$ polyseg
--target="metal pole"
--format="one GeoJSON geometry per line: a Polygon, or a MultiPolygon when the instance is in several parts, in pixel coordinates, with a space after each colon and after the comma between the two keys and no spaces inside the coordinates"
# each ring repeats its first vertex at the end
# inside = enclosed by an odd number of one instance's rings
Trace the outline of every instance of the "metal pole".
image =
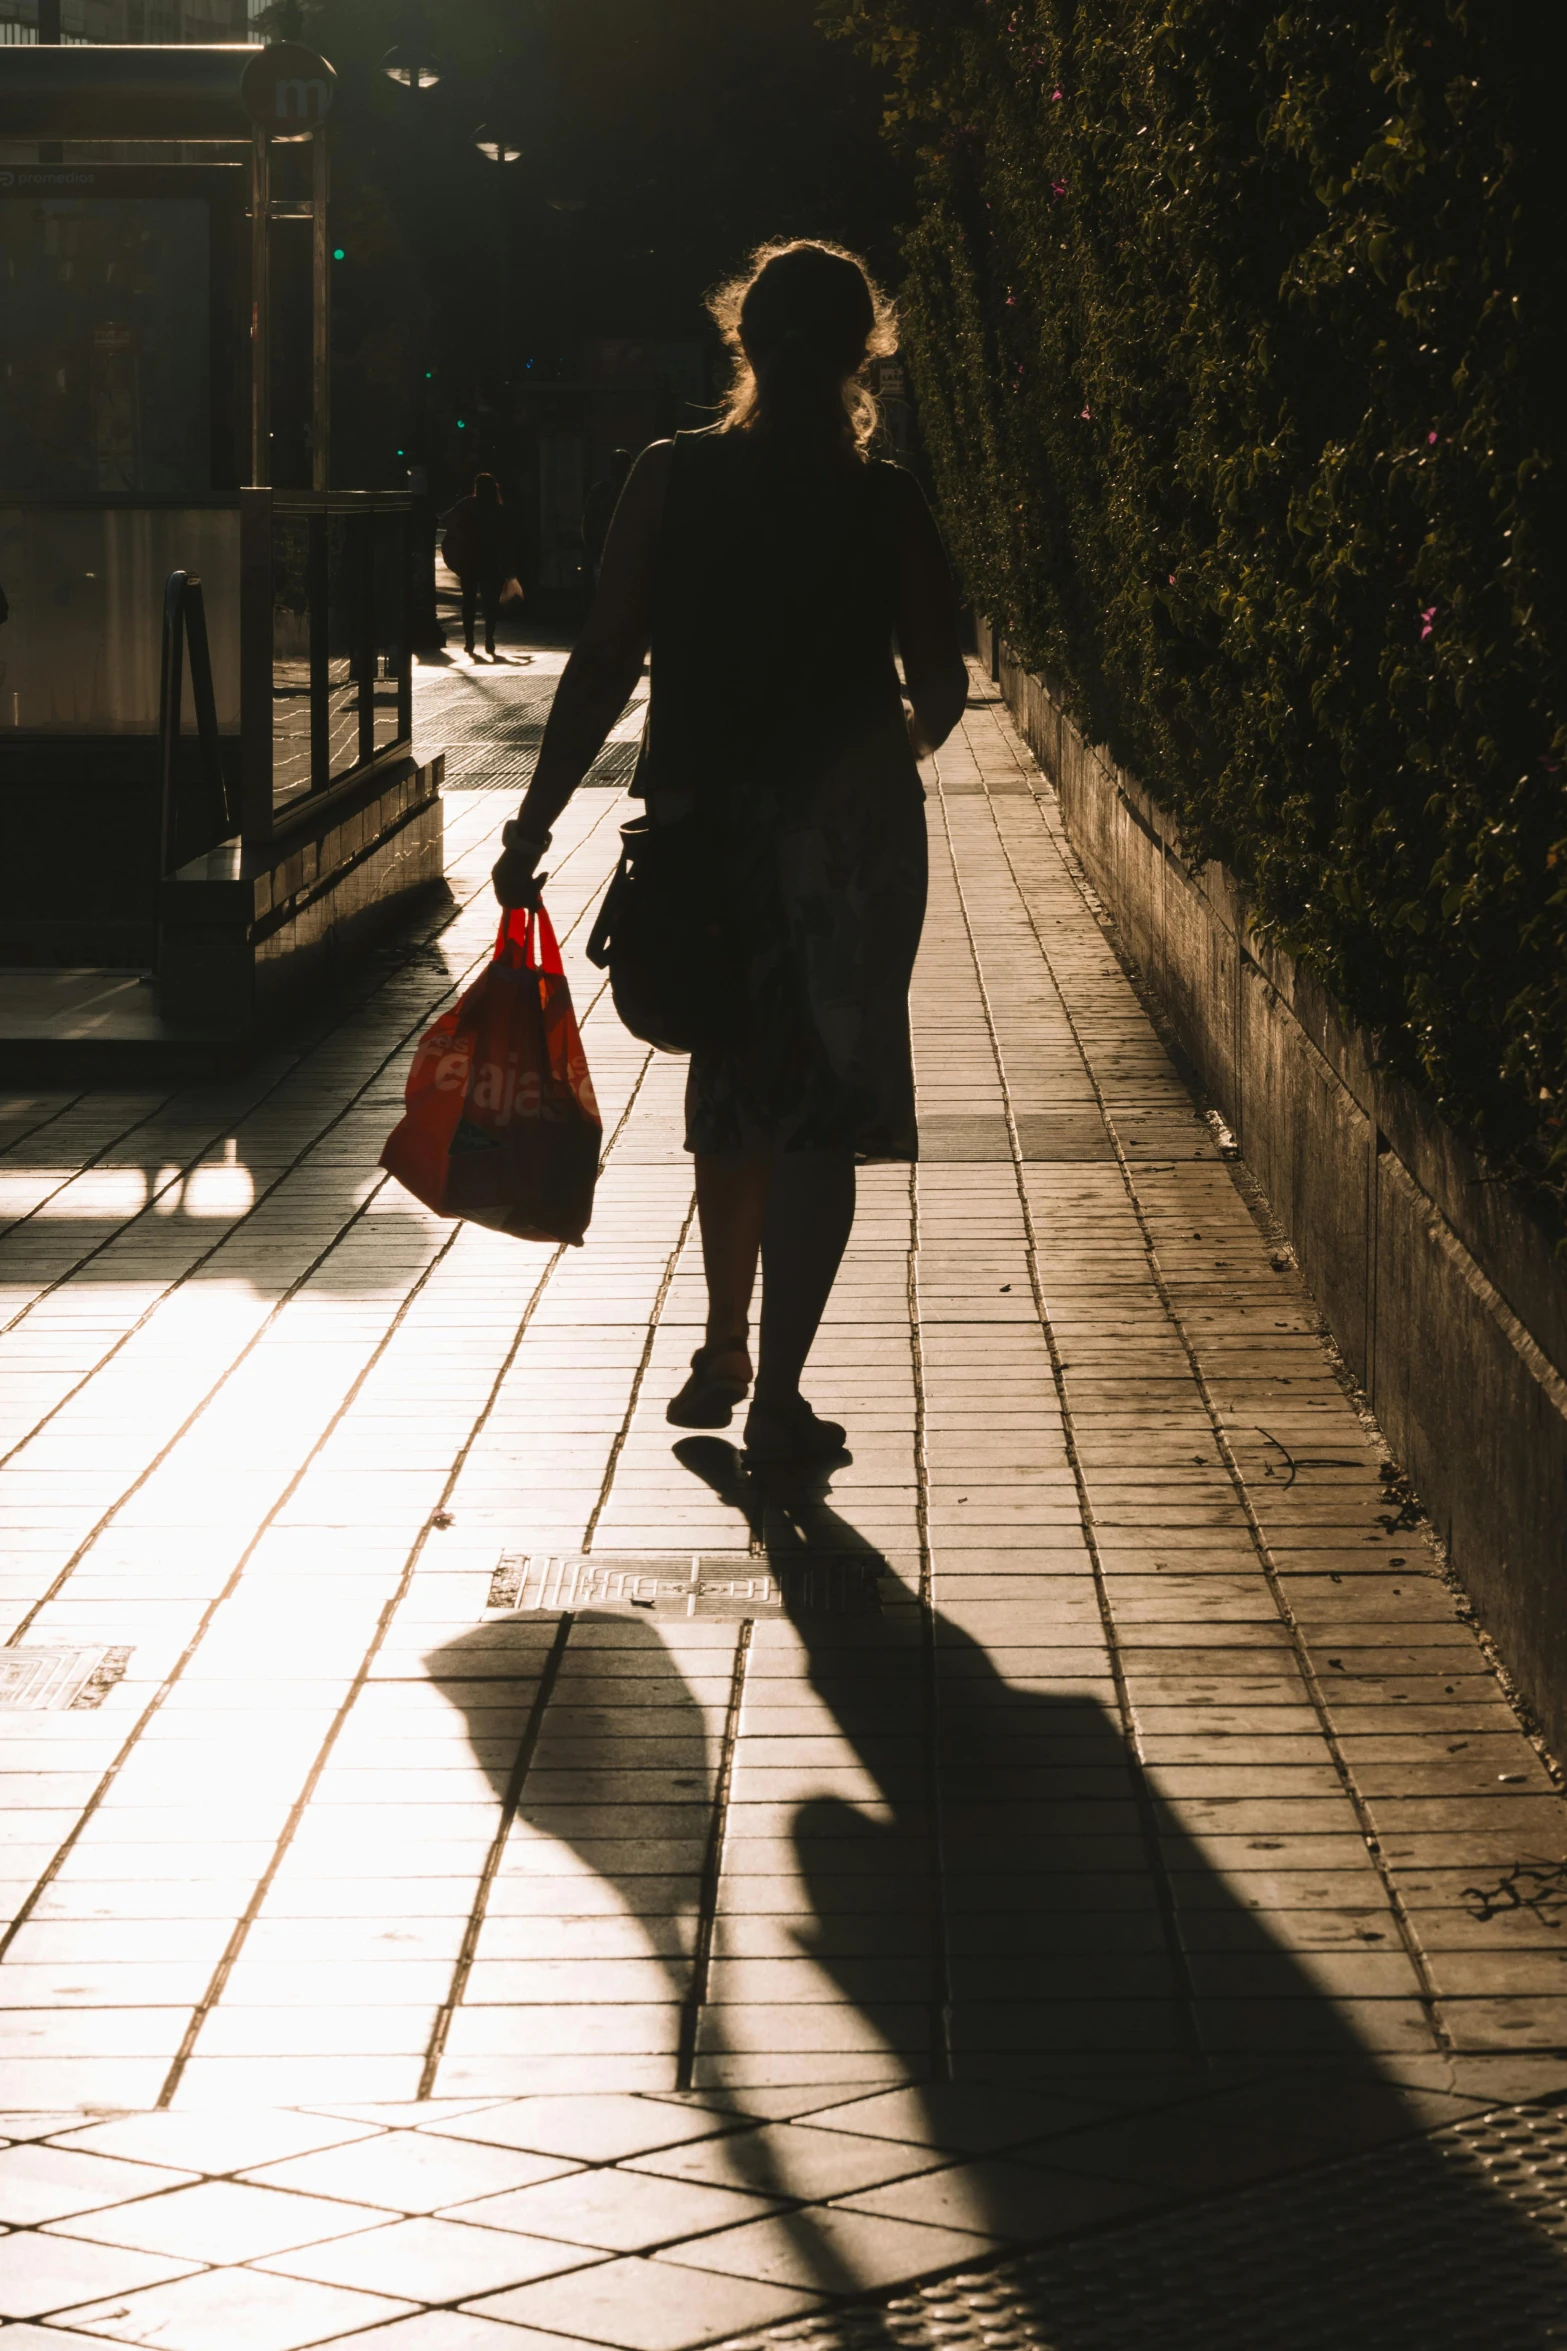
{"type": "Polygon", "coordinates": [[[159,881],[173,871],[178,827],[178,762],[180,743],[185,614],[184,601],[188,575],[177,568],[169,574],[165,583],[161,656],[159,732],[160,800],[159,881]]]}
{"type": "Polygon", "coordinates": [[[313,304],[312,395],[312,489],[322,493],[330,488],[331,377],[330,292],[330,251],[328,239],[329,157],[326,127],[319,124],[312,137],[312,280],[313,304]]]}
{"type": "Polygon", "coordinates": [[[375,707],[378,661],[376,538],[376,514],[372,508],[355,513],[351,528],[358,534],[357,561],[354,567],[358,600],[355,624],[359,686],[358,715],[358,760],[368,765],[375,757],[375,707]]]}
{"type": "Polygon", "coordinates": [[[241,491],[240,609],[241,775],[241,811],[243,840],[247,851],[271,837],[274,816],[273,535],[272,492],[264,488],[241,491]]]}
{"type": "Polygon", "coordinates": [[[221,808],[226,835],[233,832],[236,818],[227,779],[224,773],[202,584],[198,575],[187,575],[184,594],[185,632],[204,778],[208,788],[209,806],[203,811],[204,821],[210,821],[213,799],[221,808]]]}
{"type": "Polygon", "coordinates": [[[252,135],[251,205],[251,487],[264,487],[270,485],[270,149],[268,131],[258,125],[252,135]]]}
{"type": "Polygon", "coordinates": [[[311,741],[310,790],[321,791],[331,782],[332,761],[330,681],[331,559],[331,516],[322,508],[308,515],[308,609],[311,741]]]}

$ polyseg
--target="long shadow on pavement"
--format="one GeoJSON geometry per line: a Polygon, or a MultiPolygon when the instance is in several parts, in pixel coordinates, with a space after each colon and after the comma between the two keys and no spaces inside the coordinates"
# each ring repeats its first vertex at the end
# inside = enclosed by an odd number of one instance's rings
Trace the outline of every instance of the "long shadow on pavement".
{"type": "MultiPolygon", "coordinates": [[[[832,2079],[830,2051],[862,2112],[833,2113],[830,2126],[940,2151],[950,2167],[851,2195],[859,2211],[967,2230],[1005,2250],[1044,2245],[1011,2296],[1050,2351],[1136,2351],[1152,2311],[1160,2351],[1253,2351],[1263,2341],[1321,2351],[1383,2343],[1519,2346],[1553,2343],[1563,2273],[1544,2240],[1454,2139],[1418,2136],[1471,2114],[1470,2102],[1398,2085],[1355,2027],[1145,1788],[1117,1724],[1097,1699],[1008,1682],[980,1643],[919,1596],[828,1502],[826,1480],[748,1480],[732,1446],[697,1437],[673,1448],[684,1466],[748,1518],[791,1621],[782,1641],[758,1631],[747,1677],[747,1713],[798,1690],[800,1669],[860,1768],[862,1799],[822,1793],[794,1804],[785,1836],[740,1773],[729,1814],[711,1982],[696,2025],[694,2084],[745,2109],[748,2086],[832,2079]],[[838,1997],[813,2004],[745,1997],[747,1951],[814,1962],[838,1997]],[[817,1606],[826,1570],[881,1593],[878,1613],[817,1606]],[[1454,2296],[1479,2291],[1482,2271],[1509,2282],[1505,2308],[1455,2319],[1454,2296]],[[1358,2212],[1371,2238],[1348,2263],[1358,2212]]],[[[570,1847],[637,1922],[675,2006],[687,2000],[724,1692],[685,1643],[678,1661],[653,1622],[584,1618],[575,1623],[518,1821],[570,1847]]],[[[865,2289],[849,2222],[807,2201],[786,2216],[789,2281],[835,2295],[865,2289]]],[[[789,2130],[760,2123],[726,2139],[727,2183],[782,2200],[843,2193],[794,2181],[789,2130]]],[[[478,1633],[434,1653],[429,1668],[457,1703],[486,1704],[478,1633]]],[[[1379,2002],[1394,2058],[1435,2048],[1413,1998],[1379,2002]]],[[[1345,1893],[1308,1868],[1295,1873],[1299,1907],[1342,1907],[1345,1893]]]]}

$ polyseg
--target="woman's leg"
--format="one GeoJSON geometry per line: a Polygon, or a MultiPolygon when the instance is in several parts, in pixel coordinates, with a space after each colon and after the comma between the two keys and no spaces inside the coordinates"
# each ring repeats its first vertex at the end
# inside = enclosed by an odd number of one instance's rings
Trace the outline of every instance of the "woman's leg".
{"type": "Polygon", "coordinates": [[[493,659],[495,655],[495,631],[502,580],[498,577],[485,579],[481,584],[484,624],[485,651],[493,659]]]}
{"type": "Polygon", "coordinates": [[[800,1376],[821,1320],[852,1229],[856,1191],[854,1158],[849,1151],[814,1150],[782,1153],[773,1161],[761,1231],[763,1295],[755,1400],[758,1406],[787,1406],[798,1396],[800,1376]]]}
{"type": "Polygon", "coordinates": [[[469,573],[460,579],[462,621],[465,649],[469,655],[473,655],[475,648],[475,632],[478,597],[478,583],[469,573]]]}
{"type": "Polygon", "coordinates": [[[709,1302],[705,1344],[746,1355],[745,1376],[750,1372],[746,1343],[770,1180],[777,1162],[738,1153],[696,1154],[693,1162],[704,1266],[709,1302]]]}

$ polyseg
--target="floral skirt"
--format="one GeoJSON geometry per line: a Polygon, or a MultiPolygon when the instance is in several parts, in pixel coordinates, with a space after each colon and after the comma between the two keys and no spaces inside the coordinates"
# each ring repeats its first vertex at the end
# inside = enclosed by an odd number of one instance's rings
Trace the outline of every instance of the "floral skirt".
{"type": "Polygon", "coordinates": [[[826,759],[778,760],[737,775],[713,812],[716,858],[742,986],[733,1042],[692,1055],[686,1095],[686,1148],[694,1152],[762,1154],[819,1149],[851,1152],[860,1160],[914,1161],[918,1153],[907,996],[923,923],[928,878],[924,795],[901,721],[855,739],[826,759]]]}

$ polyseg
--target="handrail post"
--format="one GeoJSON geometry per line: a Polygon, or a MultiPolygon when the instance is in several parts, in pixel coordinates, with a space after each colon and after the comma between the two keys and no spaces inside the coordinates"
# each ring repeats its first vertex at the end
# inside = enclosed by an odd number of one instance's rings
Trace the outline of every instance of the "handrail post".
{"type": "Polygon", "coordinates": [[[355,629],[356,663],[359,674],[358,731],[358,759],[367,765],[375,756],[375,710],[377,675],[377,626],[376,515],[373,509],[356,515],[354,578],[356,591],[355,629]]]}
{"type": "Polygon", "coordinates": [[[184,605],[187,574],[179,568],[170,572],[164,588],[159,726],[160,823],[158,874],[159,886],[171,869],[176,833],[177,755],[180,736],[183,669],[184,605]]]}
{"type": "Polygon", "coordinates": [[[266,488],[241,491],[240,635],[241,827],[247,853],[271,837],[274,814],[274,720],[273,497],[266,488]]]}
{"type": "Polygon", "coordinates": [[[310,705],[310,790],[323,790],[330,781],[332,755],[330,649],[331,551],[332,515],[325,505],[311,511],[307,518],[307,581],[310,705]]]}
{"type": "Polygon", "coordinates": [[[203,770],[209,787],[215,786],[222,808],[225,830],[231,833],[235,821],[227,779],[223,771],[209,643],[201,580],[188,574],[184,601],[186,642],[188,646],[192,688],[203,770]]]}

